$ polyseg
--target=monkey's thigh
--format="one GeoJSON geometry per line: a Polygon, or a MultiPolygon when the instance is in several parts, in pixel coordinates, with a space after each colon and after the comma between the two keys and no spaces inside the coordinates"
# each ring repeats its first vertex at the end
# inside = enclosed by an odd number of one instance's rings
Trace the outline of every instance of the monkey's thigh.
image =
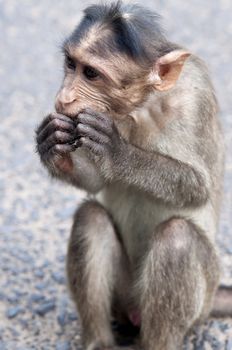
{"type": "Polygon", "coordinates": [[[192,325],[198,320],[207,315],[209,311],[214,293],[218,283],[219,275],[218,259],[214,247],[208,240],[205,234],[196,226],[187,220],[179,218],[171,218],[171,219],[159,225],[156,229],[150,249],[145,259],[143,264],[139,283],[141,311],[141,340],[145,349],[164,350],[172,350],[180,349],[185,334],[192,325]]]}
{"type": "Polygon", "coordinates": [[[119,266],[121,257],[121,247],[115,232],[113,224],[110,217],[104,208],[97,201],[87,201],[76,211],[68,249],[67,270],[70,289],[77,306],[82,321],[84,342],[87,348],[91,349],[97,347],[111,346],[113,343],[113,337],[110,323],[113,292],[116,281],[116,272],[119,266]]]}

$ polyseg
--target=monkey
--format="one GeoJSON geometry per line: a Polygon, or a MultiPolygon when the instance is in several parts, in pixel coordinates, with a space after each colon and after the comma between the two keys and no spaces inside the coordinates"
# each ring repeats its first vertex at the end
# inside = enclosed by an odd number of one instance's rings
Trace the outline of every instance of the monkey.
{"type": "MultiPolygon", "coordinates": [[[[36,147],[42,163],[53,177],[87,191],[87,198],[78,208],[75,214],[68,247],[67,262],[67,271],[69,287],[81,319],[83,344],[87,350],[105,349],[116,345],[111,323],[112,319],[136,329],[139,343],[144,350],[180,350],[185,335],[192,327],[205,319],[210,313],[219,291],[220,265],[215,239],[219,216],[223,178],[224,150],[223,137],[218,116],[218,104],[206,65],[200,58],[185,48],[168,40],[161,27],[159,14],[133,3],[119,2],[91,5],[85,9],[83,18],[63,44],[64,62],[64,79],[56,97],[54,112],[45,117],[36,131],[36,147]]],[[[224,311],[231,307],[230,290],[223,290],[224,311]]]]}

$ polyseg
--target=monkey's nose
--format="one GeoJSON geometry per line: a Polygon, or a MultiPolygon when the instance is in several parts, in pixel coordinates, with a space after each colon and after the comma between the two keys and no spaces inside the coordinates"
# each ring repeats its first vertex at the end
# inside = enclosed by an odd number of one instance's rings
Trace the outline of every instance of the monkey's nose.
{"type": "Polygon", "coordinates": [[[56,98],[55,105],[56,110],[58,113],[62,113],[65,114],[65,113],[73,104],[76,100],[76,96],[74,92],[74,90],[66,89],[68,88],[63,88],[58,94],[56,98]]]}
{"type": "Polygon", "coordinates": [[[66,114],[70,114],[70,112],[69,112],[72,108],[73,107],[73,103],[75,100],[71,102],[64,102],[58,99],[56,99],[55,106],[56,111],[57,113],[66,114]]]}

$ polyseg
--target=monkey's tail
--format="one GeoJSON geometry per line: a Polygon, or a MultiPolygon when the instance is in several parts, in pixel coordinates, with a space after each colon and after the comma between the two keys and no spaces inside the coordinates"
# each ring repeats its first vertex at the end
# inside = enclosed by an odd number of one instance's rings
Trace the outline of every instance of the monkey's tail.
{"type": "Polygon", "coordinates": [[[210,314],[210,316],[215,317],[232,317],[232,286],[230,286],[220,285],[216,293],[214,301],[212,310],[210,314]]]}

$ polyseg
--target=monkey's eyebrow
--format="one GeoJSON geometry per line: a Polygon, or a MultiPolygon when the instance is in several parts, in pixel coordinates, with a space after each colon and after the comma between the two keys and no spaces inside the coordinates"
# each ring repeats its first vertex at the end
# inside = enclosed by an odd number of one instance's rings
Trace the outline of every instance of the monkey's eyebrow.
{"type": "Polygon", "coordinates": [[[104,79],[104,77],[109,81],[110,81],[113,86],[118,88],[119,86],[119,84],[104,68],[103,69],[101,64],[97,64],[95,58],[94,60],[94,56],[92,59],[85,60],[80,56],[82,55],[77,55],[76,53],[72,53],[72,44],[69,42],[64,42],[64,43],[61,49],[64,55],[72,58],[76,62],[86,66],[90,66],[95,69],[101,74],[104,79]]]}
{"type": "Polygon", "coordinates": [[[80,64],[85,66],[89,66],[97,70],[99,73],[103,78],[104,80],[104,76],[108,81],[110,81],[114,87],[118,87],[118,84],[116,80],[112,78],[112,76],[104,69],[102,65],[96,63],[93,56],[93,59],[85,60],[75,54],[72,54],[71,50],[66,46],[63,46],[62,49],[64,55],[70,57],[75,61],[80,64]]]}
{"type": "Polygon", "coordinates": [[[102,69],[102,65],[99,64],[98,66],[95,61],[91,61],[91,60],[87,62],[82,61],[81,64],[85,65],[90,66],[98,71],[102,76],[104,79],[104,77],[109,81],[116,87],[118,87],[118,84],[117,83],[107,71],[103,68],[102,69]]]}

